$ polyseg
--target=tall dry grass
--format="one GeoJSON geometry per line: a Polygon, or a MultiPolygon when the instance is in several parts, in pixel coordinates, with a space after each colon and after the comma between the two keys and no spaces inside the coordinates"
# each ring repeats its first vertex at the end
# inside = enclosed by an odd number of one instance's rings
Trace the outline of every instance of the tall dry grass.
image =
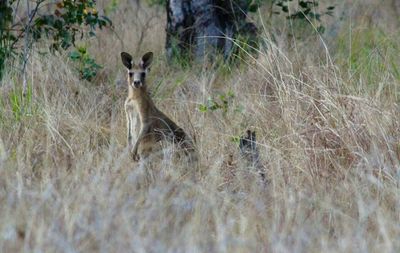
{"type": "MultiPolygon", "coordinates": [[[[364,2],[360,2],[349,11],[349,5],[343,4],[350,18],[333,24],[336,32],[326,37],[327,50],[320,39],[289,43],[284,32],[275,34],[275,45],[267,30],[263,37],[270,47],[238,67],[203,68],[199,66],[183,69],[168,65],[163,56],[163,12],[142,6],[149,16],[128,15],[136,10],[123,1],[111,14],[116,31],[104,30],[87,45],[91,53],[104,68],[93,84],[80,80],[66,54],[55,55],[39,53],[46,45],[39,45],[34,49],[28,68],[33,100],[22,108],[15,108],[20,82],[17,71],[10,69],[1,84],[0,182],[0,252],[398,252],[400,248],[400,157],[399,58],[398,33],[390,28],[392,24],[383,27],[364,2]],[[150,49],[159,55],[148,78],[156,104],[196,139],[202,176],[194,181],[185,175],[189,165],[175,164],[167,159],[153,163],[151,168],[142,164],[133,163],[126,148],[126,134],[123,104],[126,94],[123,68],[118,57],[121,49],[139,54],[150,49]],[[263,183],[254,168],[249,168],[240,158],[238,147],[233,140],[247,129],[255,130],[262,163],[266,170],[267,183],[263,183]],[[199,105],[228,92],[235,94],[229,101],[227,111],[200,112],[199,105]],[[152,24],[143,31],[147,18],[157,15],[152,24]],[[377,24],[364,21],[370,16],[377,24]],[[351,11],[366,8],[361,14],[351,11]],[[141,35],[145,43],[138,46],[141,35]]],[[[274,29],[284,31],[288,26],[276,24],[274,29]]]]}

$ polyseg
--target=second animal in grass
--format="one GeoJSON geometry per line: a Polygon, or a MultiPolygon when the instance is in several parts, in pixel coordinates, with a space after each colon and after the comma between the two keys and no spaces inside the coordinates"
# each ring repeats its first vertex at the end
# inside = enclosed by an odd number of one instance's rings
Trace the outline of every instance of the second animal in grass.
{"type": "Polygon", "coordinates": [[[146,81],[146,76],[153,58],[153,52],[146,53],[136,64],[132,56],[126,52],[122,52],[121,55],[122,62],[127,69],[128,97],[125,102],[125,108],[127,121],[128,143],[130,149],[131,149],[134,160],[146,158],[151,154],[157,142],[164,140],[174,143],[184,150],[187,155],[194,151],[193,143],[186,133],[161,111],[156,107],[147,90],[146,81]],[[140,128],[139,133],[134,132],[136,117],[138,113],[140,128]],[[134,144],[133,136],[137,134],[137,138],[134,144]]]}

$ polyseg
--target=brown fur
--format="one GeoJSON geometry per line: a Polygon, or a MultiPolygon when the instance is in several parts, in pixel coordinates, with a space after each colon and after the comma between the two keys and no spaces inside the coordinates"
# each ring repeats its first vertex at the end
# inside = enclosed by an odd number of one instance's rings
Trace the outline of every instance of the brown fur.
{"type": "Polygon", "coordinates": [[[134,160],[148,157],[152,152],[158,141],[166,140],[177,145],[184,150],[186,155],[194,151],[193,143],[186,133],[169,118],[157,108],[148,93],[144,77],[148,70],[152,57],[152,53],[145,54],[138,65],[134,64],[130,55],[126,53],[121,54],[123,63],[128,69],[128,97],[125,103],[125,109],[127,118],[128,130],[128,144],[131,149],[134,160]],[[135,144],[133,144],[133,132],[138,129],[134,129],[133,122],[135,119],[135,112],[138,116],[140,127],[135,144]],[[138,76],[140,76],[140,83],[138,77],[138,76]]]}

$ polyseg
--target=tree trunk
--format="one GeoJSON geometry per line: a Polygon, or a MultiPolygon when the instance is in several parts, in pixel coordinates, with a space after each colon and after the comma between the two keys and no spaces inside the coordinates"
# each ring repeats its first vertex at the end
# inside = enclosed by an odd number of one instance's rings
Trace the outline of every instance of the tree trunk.
{"type": "Polygon", "coordinates": [[[181,57],[188,57],[197,60],[203,60],[207,55],[213,57],[217,51],[223,54],[225,58],[229,58],[234,47],[232,40],[240,34],[255,35],[257,30],[254,24],[246,22],[247,13],[249,1],[245,0],[167,0],[167,28],[166,49],[168,58],[170,59],[176,56],[181,57]]]}

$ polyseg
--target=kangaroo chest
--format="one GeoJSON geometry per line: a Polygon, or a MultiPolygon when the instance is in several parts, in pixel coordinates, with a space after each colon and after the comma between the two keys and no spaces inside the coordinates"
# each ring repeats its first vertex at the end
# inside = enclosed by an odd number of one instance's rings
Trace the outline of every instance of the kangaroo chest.
{"type": "Polygon", "coordinates": [[[182,129],[177,126],[174,122],[161,112],[157,109],[151,100],[146,93],[146,95],[142,94],[139,96],[131,97],[135,99],[127,99],[126,107],[130,111],[134,110],[138,118],[140,126],[140,132],[143,132],[144,135],[150,137],[155,141],[159,141],[166,140],[170,142],[181,142],[186,139],[185,134],[182,129]]]}

